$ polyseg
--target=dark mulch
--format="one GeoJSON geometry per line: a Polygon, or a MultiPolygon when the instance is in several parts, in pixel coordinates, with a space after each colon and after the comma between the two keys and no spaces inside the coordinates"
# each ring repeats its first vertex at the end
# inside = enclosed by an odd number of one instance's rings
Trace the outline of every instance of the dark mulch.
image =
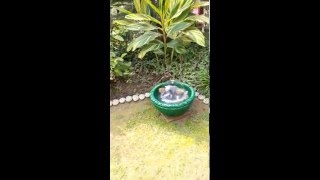
{"type": "Polygon", "coordinates": [[[144,93],[149,92],[151,91],[152,87],[156,85],[158,81],[162,77],[161,75],[157,76],[153,74],[149,73],[141,72],[143,73],[136,74],[126,79],[121,79],[117,81],[110,84],[110,100],[117,99],[131,95],[144,93]]]}

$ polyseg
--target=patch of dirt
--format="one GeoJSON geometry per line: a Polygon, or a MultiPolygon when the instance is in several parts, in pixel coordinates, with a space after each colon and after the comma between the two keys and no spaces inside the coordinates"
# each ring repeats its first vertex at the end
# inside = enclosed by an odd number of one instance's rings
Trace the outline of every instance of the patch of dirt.
{"type": "Polygon", "coordinates": [[[117,81],[110,84],[110,99],[113,100],[113,99],[117,99],[131,95],[143,93],[150,92],[152,88],[153,87],[157,84],[158,80],[162,77],[161,75],[157,76],[153,74],[149,73],[145,73],[141,72],[143,73],[136,74],[132,76],[127,79],[121,79],[117,81]]]}

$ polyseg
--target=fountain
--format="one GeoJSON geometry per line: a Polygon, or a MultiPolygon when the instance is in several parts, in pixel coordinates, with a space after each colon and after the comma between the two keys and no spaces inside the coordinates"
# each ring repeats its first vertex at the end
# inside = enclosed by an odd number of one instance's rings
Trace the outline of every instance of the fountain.
{"type": "Polygon", "coordinates": [[[156,85],[151,91],[150,94],[150,98],[154,106],[163,114],[167,116],[179,116],[183,114],[189,109],[192,104],[195,97],[195,93],[193,88],[190,86],[184,83],[178,81],[172,80],[156,85]]]}

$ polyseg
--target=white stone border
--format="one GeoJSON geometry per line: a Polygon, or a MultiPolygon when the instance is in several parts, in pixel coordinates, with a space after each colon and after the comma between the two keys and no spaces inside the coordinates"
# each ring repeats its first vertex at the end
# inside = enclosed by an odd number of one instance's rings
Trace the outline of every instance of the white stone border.
{"type": "MultiPolygon", "coordinates": [[[[110,103],[110,107],[113,106],[117,106],[119,104],[128,103],[132,101],[136,102],[137,101],[141,100],[141,101],[145,99],[150,97],[150,93],[148,92],[147,92],[143,94],[136,94],[132,96],[123,97],[118,99],[111,100],[110,103]]],[[[202,101],[204,104],[209,105],[209,97],[205,97],[205,96],[196,91],[196,89],[194,88],[196,92],[195,93],[195,97],[202,101]]]]}

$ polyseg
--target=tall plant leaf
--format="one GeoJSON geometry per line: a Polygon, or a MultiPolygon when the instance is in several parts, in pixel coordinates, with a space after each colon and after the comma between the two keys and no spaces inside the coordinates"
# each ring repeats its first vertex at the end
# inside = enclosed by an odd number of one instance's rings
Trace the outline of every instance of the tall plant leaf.
{"type": "Polygon", "coordinates": [[[193,15],[195,16],[190,16],[187,18],[185,19],[187,20],[191,20],[204,23],[208,23],[209,25],[209,18],[204,15],[193,15]]]}
{"type": "Polygon", "coordinates": [[[161,43],[151,43],[143,47],[138,55],[138,58],[142,59],[145,55],[147,53],[151,51],[157,50],[162,48],[163,46],[163,44],[161,43]]]}
{"type": "Polygon", "coordinates": [[[194,42],[201,46],[205,47],[205,38],[203,34],[199,29],[195,28],[190,28],[192,29],[185,31],[187,32],[183,32],[183,34],[185,34],[187,36],[194,42]]]}
{"type": "Polygon", "coordinates": [[[127,14],[131,14],[133,13],[123,8],[117,7],[113,7],[123,13],[127,14]]]}
{"type": "Polygon", "coordinates": [[[160,9],[157,8],[151,1],[152,0],[145,0],[146,4],[147,2],[149,6],[161,17],[162,17],[162,11],[161,13],[160,9]]]}
{"type": "Polygon", "coordinates": [[[140,5],[140,0],[133,0],[133,3],[136,10],[136,12],[140,14],[141,12],[141,5],[140,7],[141,3],[140,5]]]}
{"type": "Polygon", "coordinates": [[[130,43],[129,44],[127,48],[127,51],[131,51],[129,50],[135,51],[136,49],[141,47],[148,43],[156,38],[161,35],[162,34],[160,34],[156,32],[149,31],[135,39],[130,43]]]}
{"type": "Polygon", "coordinates": [[[168,36],[172,35],[180,31],[182,31],[191,26],[194,23],[184,22],[177,22],[179,23],[174,23],[169,26],[166,30],[167,34],[168,34],[168,36]]]}
{"type": "Polygon", "coordinates": [[[183,54],[187,53],[187,49],[186,51],[185,47],[181,46],[179,46],[174,49],[176,53],[177,52],[179,54],[183,54]]]}
{"type": "Polygon", "coordinates": [[[140,22],[138,23],[133,23],[126,26],[126,27],[128,30],[137,31],[150,31],[155,29],[159,29],[158,27],[154,26],[149,23],[145,22],[140,22]]]}
{"type": "Polygon", "coordinates": [[[127,19],[138,21],[152,21],[156,23],[161,25],[161,22],[154,18],[148,15],[142,14],[132,14],[134,13],[127,15],[124,17],[127,19]]]}
{"type": "Polygon", "coordinates": [[[209,6],[210,3],[209,2],[199,1],[201,2],[197,2],[192,5],[192,9],[198,8],[201,7],[209,6]]]}

